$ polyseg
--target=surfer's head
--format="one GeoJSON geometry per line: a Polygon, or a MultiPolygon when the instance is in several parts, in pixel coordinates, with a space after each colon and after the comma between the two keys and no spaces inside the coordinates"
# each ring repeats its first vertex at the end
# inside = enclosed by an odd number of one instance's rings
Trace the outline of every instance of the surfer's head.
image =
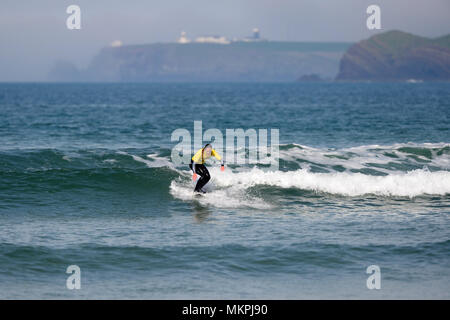
{"type": "Polygon", "coordinates": [[[204,150],[204,154],[210,156],[211,154],[212,149],[212,145],[208,143],[208,144],[205,145],[203,149],[204,150]]]}

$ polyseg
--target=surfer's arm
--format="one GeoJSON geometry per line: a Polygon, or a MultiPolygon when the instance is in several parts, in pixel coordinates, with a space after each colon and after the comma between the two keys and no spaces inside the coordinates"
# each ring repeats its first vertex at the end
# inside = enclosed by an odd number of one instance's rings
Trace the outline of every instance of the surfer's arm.
{"type": "Polygon", "coordinates": [[[195,166],[196,166],[197,161],[199,161],[199,156],[200,158],[202,149],[200,149],[192,158],[192,165],[191,167],[193,172],[193,176],[192,177],[195,182],[197,179],[197,175],[195,166]]]}
{"type": "Polygon", "coordinates": [[[193,173],[192,178],[195,182],[197,179],[197,175],[195,165],[197,163],[193,162],[192,163],[192,169],[193,173]]]}
{"type": "Polygon", "coordinates": [[[211,151],[211,155],[215,157],[216,159],[220,161],[221,160],[222,160],[221,156],[213,149],[211,151]]]}
{"type": "MultiPolygon", "coordinates": [[[[213,149],[212,148],[211,155],[213,155],[217,160],[221,161],[219,160],[222,160],[221,156],[213,149]]],[[[223,172],[224,168],[224,161],[222,161],[221,164],[221,169],[223,172]]]]}

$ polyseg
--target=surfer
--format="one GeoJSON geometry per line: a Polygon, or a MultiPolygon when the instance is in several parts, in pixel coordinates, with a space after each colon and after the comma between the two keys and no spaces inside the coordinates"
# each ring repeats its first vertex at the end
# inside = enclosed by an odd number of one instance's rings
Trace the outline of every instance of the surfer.
{"type": "MultiPolygon", "coordinates": [[[[205,193],[205,192],[202,188],[207,184],[210,179],[210,175],[209,172],[204,164],[205,160],[213,156],[219,161],[223,158],[213,149],[211,144],[206,144],[203,148],[199,149],[192,158],[189,166],[193,172],[193,180],[195,181],[197,178],[197,174],[200,175],[200,179],[198,181],[194,190],[194,192],[198,192],[205,193]]],[[[222,161],[221,166],[221,171],[224,171],[224,161],[222,161]]]]}

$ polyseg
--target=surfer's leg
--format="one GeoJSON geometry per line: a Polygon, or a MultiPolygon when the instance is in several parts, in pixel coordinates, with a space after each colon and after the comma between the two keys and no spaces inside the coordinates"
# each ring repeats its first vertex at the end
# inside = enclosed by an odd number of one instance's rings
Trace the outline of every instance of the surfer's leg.
{"type": "Polygon", "coordinates": [[[195,189],[196,192],[200,191],[203,187],[203,186],[207,184],[210,179],[210,175],[208,170],[207,170],[206,166],[201,164],[202,165],[196,165],[195,168],[196,169],[196,173],[200,175],[200,178],[197,183],[195,189]]]}

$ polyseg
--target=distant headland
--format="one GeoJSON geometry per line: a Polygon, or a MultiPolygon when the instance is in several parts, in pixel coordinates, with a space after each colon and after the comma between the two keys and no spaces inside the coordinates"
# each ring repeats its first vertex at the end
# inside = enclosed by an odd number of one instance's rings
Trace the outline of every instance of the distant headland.
{"type": "Polygon", "coordinates": [[[399,31],[390,31],[373,36],[366,40],[361,41],[355,44],[348,49],[341,59],[339,72],[336,78],[338,80],[363,81],[450,81],[450,34],[445,36],[433,39],[426,38],[399,31]]]}
{"type": "Polygon", "coordinates": [[[271,41],[261,37],[259,29],[255,28],[250,37],[229,39],[223,36],[213,35],[200,36],[190,39],[184,31],[176,42],[135,45],[124,45],[118,40],[103,48],[93,59],[86,69],[80,70],[68,61],[58,61],[49,73],[49,80],[54,81],[136,82],[264,82],[319,81],[323,79],[343,81],[409,81],[450,80],[450,35],[434,39],[429,39],[398,31],[385,32],[354,44],[345,42],[297,42],[271,41]]]}

